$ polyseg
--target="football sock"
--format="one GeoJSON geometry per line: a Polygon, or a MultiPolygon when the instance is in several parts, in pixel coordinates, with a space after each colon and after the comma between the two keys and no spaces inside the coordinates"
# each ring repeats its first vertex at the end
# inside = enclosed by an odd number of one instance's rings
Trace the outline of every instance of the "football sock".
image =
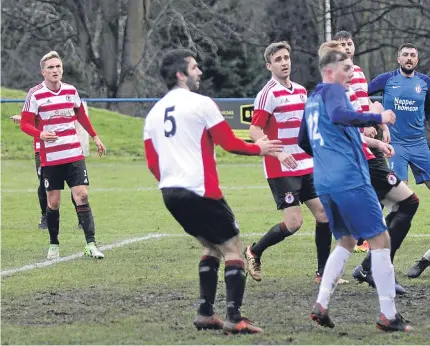
{"type": "Polygon", "coordinates": [[[292,234],[287,228],[284,222],[279,223],[281,224],[277,224],[270,229],[257,243],[252,246],[251,250],[255,256],[260,257],[265,250],[269,247],[274,245],[280,242],[286,238],[292,235],[292,234]]]}
{"type": "Polygon", "coordinates": [[[410,197],[398,203],[399,207],[397,211],[393,217],[392,215],[391,221],[388,225],[388,231],[390,235],[391,241],[391,254],[390,252],[391,261],[393,262],[396,251],[399,249],[402,243],[409,231],[411,227],[412,220],[418,208],[419,204],[419,199],[414,192],[410,197]]]}
{"type": "MultiPolygon", "coordinates": [[[[76,203],[73,196],[73,194],[71,191],[71,200],[74,206],[76,213],[78,214],[77,204],[76,203]]],[[[78,217],[78,222],[79,220],[79,215],[78,217]]]]}
{"type": "Polygon", "coordinates": [[[244,262],[240,260],[229,260],[225,262],[225,282],[226,286],[227,306],[227,317],[229,321],[234,322],[238,322],[242,319],[241,315],[240,308],[242,304],[245,287],[246,279],[244,267],[244,262]]]}
{"type": "Polygon", "coordinates": [[[77,206],[77,211],[79,222],[82,226],[85,235],[86,241],[87,243],[94,242],[95,242],[95,229],[94,220],[91,209],[89,204],[88,203],[86,204],[77,206]]]}
{"type": "Polygon", "coordinates": [[[59,217],[60,219],[59,209],[55,210],[50,209],[49,206],[46,209],[46,213],[48,230],[50,235],[50,244],[59,244],[58,236],[59,234],[59,217]]]}
{"type": "Polygon", "coordinates": [[[395,282],[394,267],[392,264],[390,256],[390,249],[384,248],[386,249],[379,249],[371,250],[372,268],[373,278],[376,286],[379,299],[381,312],[389,319],[394,319],[397,312],[394,300],[395,296],[395,282]]]}
{"type": "Polygon", "coordinates": [[[329,304],[330,299],[337,285],[339,279],[342,275],[346,264],[351,254],[347,249],[341,246],[337,245],[329,257],[325,269],[324,274],[322,278],[319,290],[317,301],[323,308],[327,309],[329,304]]]}
{"type": "Polygon", "coordinates": [[[430,248],[424,255],[423,257],[430,261],[430,248]]]}
{"type": "Polygon", "coordinates": [[[41,214],[44,215],[46,214],[47,206],[47,196],[45,188],[43,184],[43,180],[41,179],[40,178],[40,183],[37,190],[39,203],[40,204],[41,214]]]}
{"type": "Polygon", "coordinates": [[[316,225],[315,236],[315,240],[317,251],[318,273],[322,275],[327,261],[330,254],[331,247],[332,241],[332,233],[329,226],[329,223],[321,223],[317,222],[316,225]]]}
{"type": "Polygon", "coordinates": [[[371,271],[371,251],[369,251],[366,256],[362,262],[362,266],[363,270],[368,272],[371,271]]]}
{"type": "Polygon", "coordinates": [[[208,316],[212,316],[214,312],[213,307],[215,300],[217,286],[219,265],[219,259],[215,257],[211,256],[203,256],[199,264],[200,295],[200,303],[198,311],[200,315],[208,316]]]}

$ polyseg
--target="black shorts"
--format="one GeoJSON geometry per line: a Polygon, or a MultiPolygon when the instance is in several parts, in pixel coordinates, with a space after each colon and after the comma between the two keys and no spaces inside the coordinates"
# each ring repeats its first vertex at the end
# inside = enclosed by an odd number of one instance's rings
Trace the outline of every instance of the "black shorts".
{"type": "Polygon", "coordinates": [[[374,159],[368,160],[369,170],[370,175],[371,183],[377,194],[379,201],[383,200],[393,187],[397,186],[402,182],[395,173],[394,171],[390,170],[385,159],[378,159],[374,159]]]}
{"type": "Polygon", "coordinates": [[[42,168],[40,164],[40,154],[39,152],[35,152],[35,163],[36,171],[39,181],[42,177],[42,168]]]}
{"type": "Polygon", "coordinates": [[[221,244],[238,235],[239,229],[231,209],[224,198],[218,200],[202,197],[191,191],[184,188],[179,188],[163,188],[162,193],[164,202],[168,210],[184,229],[189,234],[195,237],[203,238],[213,244],[221,244]]]}
{"type": "Polygon", "coordinates": [[[67,182],[68,186],[71,188],[75,186],[89,185],[89,180],[85,163],[85,159],[73,162],[59,165],[49,166],[43,167],[42,171],[44,183],[44,185],[47,191],[58,190],[64,190],[64,182],[67,182]]]}
{"type": "Polygon", "coordinates": [[[299,206],[301,201],[302,204],[307,201],[318,197],[314,187],[313,174],[312,173],[301,176],[291,177],[268,178],[267,179],[275,201],[278,211],[293,206],[299,206]]]}

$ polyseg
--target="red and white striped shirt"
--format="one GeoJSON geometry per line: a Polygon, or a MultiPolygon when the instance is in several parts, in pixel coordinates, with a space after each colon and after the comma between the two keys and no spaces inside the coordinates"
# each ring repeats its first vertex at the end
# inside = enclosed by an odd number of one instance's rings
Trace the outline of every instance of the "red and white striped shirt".
{"type": "Polygon", "coordinates": [[[369,112],[369,106],[368,87],[368,83],[364,74],[362,70],[358,65],[354,65],[353,77],[351,80],[350,86],[357,96],[363,112],[369,112]]]}
{"type": "Polygon", "coordinates": [[[292,154],[297,162],[298,167],[294,169],[289,168],[284,165],[275,157],[267,156],[264,159],[264,169],[266,178],[273,178],[289,176],[301,176],[313,172],[313,159],[298,146],[298,135],[303,117],[304,109],[307,97],[307,92],[305,88],[297,83],[291,82],[293,88],[289,89],[278,82],[276,79],[272,78],[258,94],[254,102],[254,110],[251,124],[262,128],[269,139],[278,139],[282,141],[284,152],[292,154]]]}
{"type": "MultiPolygon", "coordinates": [[[[59,165],[77,161],[84,159],[82,148],[75,127],[75,121],[77,118],[75,111],[83,109],[82,102],[75,87],[69,84],[63,83],[58,91],[51,91],[44,82],[29,90],[26,101],[23,107],[22,116],[28,117],[29,116],[33,117],[36,123],[36,128],[41,131],[50,131],[55,132],[58,138],[55,142],[48,142],[40,141],[40,150],[41,166],[48,166],[59,165]]],[[[90,124],[93,133],[89,134],[95,137],[95,133],[90,124]]],[[[27,125],[22,123],[22,129],[27,125]]],[[[36,141],[40,139],[35,136],[36,141]]]]}
{"type": "MultiPolygon", "coordinates": [[[[357,95],[351,87],[347,92],[347,95],[352,105],[357,112],[363,113],[362,106],[359,99],[357,95]]],[[[374,155],[369,148],[366,142],[364,134],[364,130],[363,128],[359,128],[360,135],[362,143],[362,148],[364,153],[367,160],[374,159],[375,157],[374,155]]]]}

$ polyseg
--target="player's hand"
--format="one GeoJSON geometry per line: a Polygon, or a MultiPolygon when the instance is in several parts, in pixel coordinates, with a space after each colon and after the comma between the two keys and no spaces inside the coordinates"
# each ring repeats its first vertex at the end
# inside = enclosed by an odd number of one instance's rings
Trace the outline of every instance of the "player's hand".
{"type": "Polygon", "coordinates": [[[382,123],[385,124],[391,124],[391,125],[395,123],[396,117],[395,113],[391,110],[385,110],[381,113],[382,123]]]}
{"type": "Polygon", "coordinates": [[[375,101],[369,105],[369,110],[371,113],[375,113],[379,114],[383,112],[384,110],[384,109],[381,103],[377,101],[375,101]]]}
{"type": "Polygon", "coordinates": [[[285,152],[281,152],[278,156],[278,160],[284,165],[291,169],[296,169],[298,166],[297,162],[294,157],[290,154],[285,152]]]}
{"type": "Polygon", "coordinates": [[[364,135],[367,137],[371,138],[375,138],[377,134],[377,130],[373,127],[365,127],[364,130],[364,135]]]}
{"type": "Polygon", "coordinates": [[[259,139],[255,142],[260,148],[260,156],[267,156],[265,155],[278,156],[274,154],[276,154],[281,152],[283,147],[282,142],[279,140],[269,140],[267,136],[265,135],[259,139]]]}
{"type": "Polygon", "coordinates": [[[93,139],[97,147],[97,151],[100,157],[106,154],[106,148],[97,135],[93,139]]]}
{"type": "Polygon", "coordinates": [[[391,139],[390,133],[388,127],[385,127],[383,130],[382,134],[382,138],[383,142],[388,143],[392,140],[391,139]]]}
{"type": "Polygon", "coordinates": [[[16,124],[20,124],[21,120],[21,115],[14,115],[9,118],[16,124]]]}
{"type": "Polygon", "coordinates": [[[378,141],[378,149],[383,153],[385,157],[390,158],[395,154],[394,148],[389,144],[381,141],[378,141]]]}
{"type": "Polygon", "coordinates": [[[40,135],[40,139],[43,141],[53,143],[51,142],[55,142],[58,138],[58,137],[55,132],[51,131],[42,131],[40,135]]]}

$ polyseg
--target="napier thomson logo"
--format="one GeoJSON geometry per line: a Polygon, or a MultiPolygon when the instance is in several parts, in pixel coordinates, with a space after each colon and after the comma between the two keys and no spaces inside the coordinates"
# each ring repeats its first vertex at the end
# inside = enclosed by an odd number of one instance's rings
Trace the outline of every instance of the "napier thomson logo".
{"type": "Polygon", "coordinates": [[[285,194],[285,202],[289,204],[293,203],[294,201],[294,197],[292,193],[290,192],[289,192],[285,194]]]}

